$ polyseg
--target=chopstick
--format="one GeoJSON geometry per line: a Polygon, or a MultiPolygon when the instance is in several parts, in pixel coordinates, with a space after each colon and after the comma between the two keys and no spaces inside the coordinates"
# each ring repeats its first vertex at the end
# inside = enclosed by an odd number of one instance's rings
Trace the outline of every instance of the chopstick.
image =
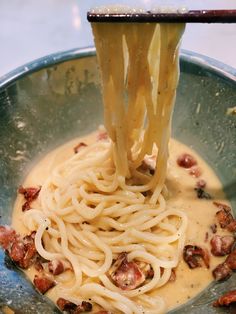
{"type": "Polygon", "coordinates": [[[98,22],[102,23],[106,22],[119,23],[236,23],[236,10],[191,10],[184,12],[158,13],[153,13],[150,11],[143,13],[101,13],[87,12],[87,18],[89,22],[98,22]]]}

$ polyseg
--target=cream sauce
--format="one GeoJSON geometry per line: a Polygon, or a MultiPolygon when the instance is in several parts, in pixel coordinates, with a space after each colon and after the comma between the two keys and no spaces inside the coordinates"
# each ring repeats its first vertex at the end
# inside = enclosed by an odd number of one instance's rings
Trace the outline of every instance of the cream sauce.
{"type": "MultiPolygon", "coordinates": [[[[189,221],[186,237],[186,244],[198,245],[210,249],[209,243],[212,236],[210,227],[215,221],[215,215],[217,208],[213,205],[212,200],[198,199],[194,190],[196,183],[199,179],[205,179],[207,183],[207,191],[212,195],[215,200],[223,200],[227,203],[224,198],[221,183],[212,170],[206,163],[197,153],[178,141],[171,139],[169,147],[170,153],[168,164],[167,178],[166,182],[170,195],[166,205],[186,211],[189,221]],[[184,153],[189,153],[195,157],[203,174],[197,179],[189,175],[189,170],[179,167],[176,162],[178,156],[184,153]],[[209,239],[206,243],[206,231],[209,235],[209,239]]],[[[211,272],[212,269],[221,262],[223,258],[210,256],[210,270],[204,267],[191,270],[182,259],[176,270],[176,281],[167,283],[164,287],[160,288],[157,294],[164,298],[169,310],[179,305],[184,303],[206,288],[213,279],[211,272]]],[[[80,142],[89,144],[96,140],[97,133],[93,133],[85,137],[73,140],[47,154],[43,159],[32,168],[23,185],[25,187],[42,185],[45,180],[55,167],[74,154],[73,148],[80,142]]],[[[23,217],[21,208],[24,200],[22,195],[18,195],[15,203],[12,221],[12,226],[18,233],[25,234],[29,232],[23,225],[23,217]]],[[[51,289],[47,294],[55,303],[58,297],[56,289],[51,289]]],[[[36,272],[33,267],[25,272],[32,281],[36,272]]],[[[224,232],[218,228],[218,235],[224,232]]]]}

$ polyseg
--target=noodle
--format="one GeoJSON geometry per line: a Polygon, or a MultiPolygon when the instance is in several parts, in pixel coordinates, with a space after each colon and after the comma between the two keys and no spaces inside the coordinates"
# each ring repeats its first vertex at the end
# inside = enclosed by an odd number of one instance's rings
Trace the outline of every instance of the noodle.
{"type": "Polygon", "coordinates": [[[97,142],[82,149],[76,154],[55,168],[42,187],[34,208],[24,213],[24,224],[30,230],[37,230],[35,238],[36,249],[42,257],[48,260],[60,259],[70,263],[68,275],[58,276],[56,290],[58,296],[74,300],[89,300],[94,304],[116,313],[156,314],[166,312],[164,300],[158,296],[158,288],[166,284],[171,275],[171,269],[177,266],[183,249],[187,224],[187,217],[183,211],[166,206],[167,189],[164,184],[166,175],[171,119],[179,73],[178,66],[178,58],[179,42],[185,25],[128,24],[117,24],[111,25],[93,23],[93,29],[103,84],[104,110],[104,123],[110,139],[97,142]],[[109,272],[114,262],[122,252],[126,252],[128,261],[147,263],[153,271],[153,276],[141,285],[130,290],[121,289],[112,281],[109,272]],[[153,175],[142,170],[142,164],[147,155],[156,156],[155,171],[153,175]]]}

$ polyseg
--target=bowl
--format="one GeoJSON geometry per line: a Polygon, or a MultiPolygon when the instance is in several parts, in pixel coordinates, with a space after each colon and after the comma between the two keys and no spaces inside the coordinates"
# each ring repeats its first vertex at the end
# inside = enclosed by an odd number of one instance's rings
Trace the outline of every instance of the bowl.
{"type": "MultiPolygon", "coordinates": [[[[49,151],[63,143],[75,137],[84,135],[96,129],[103,120],[102,99],[96,57],[94,47],[84,49],[77,49],[55,54],[39,59],[19,68],[0,79],[0,224],[10,224],[13,205],[16,197],[16,190],[34,164],[49,151]]],[[[214,170],[223,184],[226,194],[236,214],[236,116],[227,114],[227,109],[236,106],[236,71],[228,66],[206,57],[182,50],[180,63],[181,73],[173,119],[172,133],[174,137],[196,150],[208,163],[214,170]]],[[[37,293],[30,282],[25,278],[24,273],[18,270],[0,249],[0,309],[7,305],[17,313],[61,313],[46,297],[37,293]]],[[[170,312],[173,313],[221,313],[221,310],[211,306],[213,300],[223,291],[235,288],[234,283],[236,276],[232,276],[228,281],[218,284],[213,283],[199,295],[186,304],[170,312]]]]}

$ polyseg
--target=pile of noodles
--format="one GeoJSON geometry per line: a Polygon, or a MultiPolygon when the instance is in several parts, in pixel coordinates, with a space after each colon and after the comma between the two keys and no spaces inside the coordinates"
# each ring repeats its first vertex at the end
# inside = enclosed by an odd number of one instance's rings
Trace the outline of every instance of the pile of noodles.
{"type": "Polygon", "coordinates": [[[117,24],[109,25],[92,23],[103,85],[104,109],[104,123],[109,136],[109,140],[102,140],[83,148],[76,154],[55,168],[44,183],[34,208],[24,214],[24,224],[30,230],[37,230],[35,241],[37,250],[42,257],[48,260],[60,259],[70,265],[70,269],[57,277],[58,284],[54,289],[58,297],[62,297],[76,303],[86,300],[114,313],[153,313],[157,314],[165,311],[165,301],[158,296],[158,288],[166,284],[170,277],[172,268],[177,267],[184,244],[187,218],[183,211],[169,207],[167,202],[168,192],[165,183],[167,165],[171,120],[179,74],[178,61],[179,42],[184,29],[184,25],[172,24],[117,24]],[[132,290],[123,290],[116,286],[108,274],[114,260],[123,252],[127,252],[129,261],[140,261],[150,264],[154,272],[153,278],[145,281],[143,285],[132,290]],[[153,158],[155,167],[154,174],[142,169],[143,162],[147,156],[153,158]]]}

